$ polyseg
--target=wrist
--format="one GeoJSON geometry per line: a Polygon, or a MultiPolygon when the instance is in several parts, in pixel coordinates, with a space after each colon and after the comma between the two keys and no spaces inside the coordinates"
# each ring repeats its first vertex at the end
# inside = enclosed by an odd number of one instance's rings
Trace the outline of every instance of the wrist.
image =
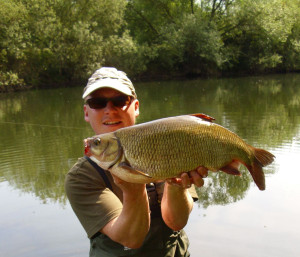
{"type": "Polygon", "coordinates": [[[147,195],[147,191],[145,186],[142,188],[137,189],[139,190],[123,190],[123,201],[132,201],[136,202],[145,201],[143,200],[148,199],[147,195]]]}

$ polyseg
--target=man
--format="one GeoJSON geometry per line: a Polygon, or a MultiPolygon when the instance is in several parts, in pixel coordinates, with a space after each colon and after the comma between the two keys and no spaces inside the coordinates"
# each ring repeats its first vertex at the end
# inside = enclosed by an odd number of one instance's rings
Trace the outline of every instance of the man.
{"type": "MultiPolygon", "coordinates": [[[[196,170],[181,174],[181,178],[171,179],[166,182],[157,183],[149,185],[128,183],[122,180],[108,172],[103,170],[87,157],[83,157],[78,160],[67,175],[65,184],[66,192],[72,207],[79,220],[86,231],[91,243],[90,256],[188,256],[188,240],[185,233],[182,229],[186,224],[193,206],[193,197],[197,199],[194,188],[190,188],[192,184],[203,186],[203,177],[207,176],[207,170],[200,167],[196,170]]],[[[139,104],[134,87],[124,72],[119,71],[114,68],[103,67],[95,72],[89,80],[83,92],[85,121],[89,122],[95,134],[111,132],[123,127],[134,125],[139,112],[139,104]]]]}

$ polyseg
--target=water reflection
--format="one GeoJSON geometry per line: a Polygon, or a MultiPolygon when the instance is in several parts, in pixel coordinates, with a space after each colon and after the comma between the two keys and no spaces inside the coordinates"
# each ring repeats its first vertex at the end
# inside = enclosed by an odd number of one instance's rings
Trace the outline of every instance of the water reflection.
{"type": "MultiPolygon", "coordinates": [[[[64,204],[66,200],[63,184],[65,175],[68,170],[83,153],[82,139],[94,133],[83,120],[81,93],[83,88],[66,89],[35,91],[0,96],[0,126],[1,130],[0,139],[1,152],[0,161],[0,181],[7,181],[12,187],[33,193],[44,202],[51,201],[57,201],[64,204]]],[[[216,122],[235,132],[251,144],[265,149],[272,152],[286,143],[299,145],[299,131],[300,117],[299,113],[300,101],[299,73],[294,75],[249,78],[210,80],[201,80],[149,83],[138,83],[136,87],[141,104],[141,116],[138,120],[139,123],[167,116],[201,112],[208,114],[216,118],[216,122]]],[[[204,187],[200,189],[200,203],[205,207],[210,205],[231,203],[243,199],[253,182],[246,170],[240,178],[221,173],[211,174],[204,187]]],[[[270,174],[276,172],[276,165],[274,164],[265,169],[266,174],[270,174]]]]}
{"type": "Polygon", "coordinates": [[[66,170],[76,161],[76,156],[80,156],[82,152],[82,139],[88,134],[89,129],[80,118],[83,116],[79,104],[73,104],[74,98],[74,92],[70,90],[47,90],[43,91],[12,94],[0,100],[1,112],[1,155],[0,159],[1,167],[0,176],[2,180],[8,181],[11,186],[21,189],[25,192],[31,192],[44,201],[58,201],[64,203],[66,199],[63,186],[63,183],[66,170]]]}

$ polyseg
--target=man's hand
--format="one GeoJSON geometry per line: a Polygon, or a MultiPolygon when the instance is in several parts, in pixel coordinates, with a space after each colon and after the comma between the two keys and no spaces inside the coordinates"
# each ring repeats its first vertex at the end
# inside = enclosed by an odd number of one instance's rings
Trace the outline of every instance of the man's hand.
{"type": "Polygon", "coordinates": [[[188,189],[193,184],[198,187],[202,187],[204,183],[203,178],[207,177],[208,173],[208,169],[204,167],[199,167],[194,170],[188,172],[184,172],[177,178],[167,179],[165,184],[163,196],[161,205],[162,215],[163,219],[167,226],[174,230],[179,230],[183,228],[186,224],[193,207],[193,199],[190,194],[188,189]]]}
{"type": "Polygon", "coordinates": [[[122,193],[128,194],[132,194],[134,197],[135,198],[137,193],[142,193],[145,189],[146,191],[146,184],[133,183],[127,182],[118,177],[113,174],[112,173],[113,180],[114,178],[114,183],[124,192],[122,193]]]}
{"type": "Polygon", "coordinates": [[[174,178],[168,179],[166,180],[168,184],[179,186],[183,188],[190,188],[192,184],[193,184],[198,187],[200,187],[204,185],[204,181],[203,178],[206,178],[208,174],[208,169],[204,167],[200,166],[196,169],[188,172],[181,173],[180,178],[174,178]]]}

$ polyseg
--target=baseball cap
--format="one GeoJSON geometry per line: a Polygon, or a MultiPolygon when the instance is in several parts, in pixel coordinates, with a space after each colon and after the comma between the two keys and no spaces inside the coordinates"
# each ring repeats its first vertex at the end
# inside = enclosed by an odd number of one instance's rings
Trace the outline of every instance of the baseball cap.
{"type": "Polygon", "coordinates": [[[126,95],[131,96],[135,98],[137,98],[137,96],[133,85],[129,78],[127,76],[125,72],[117,70],[116,68],[112,67],[102,67],[94,72],[94,74],[90,77],[86,86],[84,89],[82,97],[83,99],[93,92],[101,88],[110,88],[118,91],[126,95]]]}

